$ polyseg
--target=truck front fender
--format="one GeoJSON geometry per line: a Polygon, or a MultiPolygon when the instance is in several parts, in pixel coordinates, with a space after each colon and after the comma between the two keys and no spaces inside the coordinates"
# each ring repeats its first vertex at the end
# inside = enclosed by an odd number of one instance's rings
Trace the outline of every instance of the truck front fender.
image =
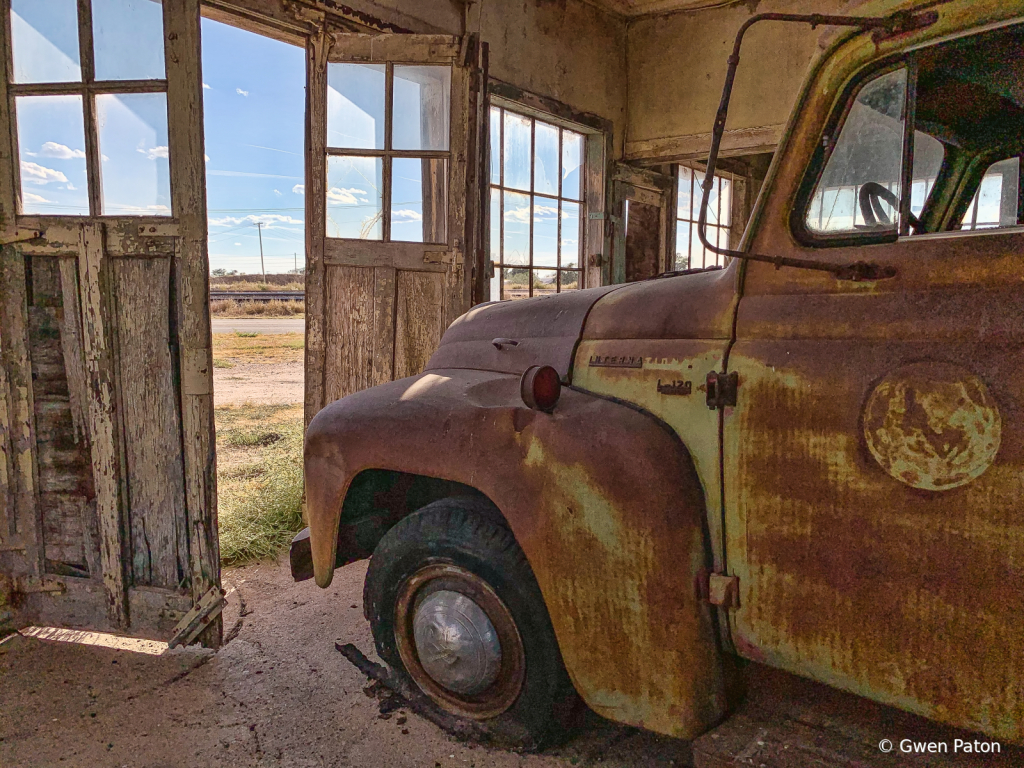
{"type": "Polygon", "coordinates": [[[689,739],[719,721],[726,711],[722,666],[711,609],[701,597],[700,581],[710,565],[702,488],[686,448],[664,423],[637,409],[578,390],[566,389],[552,415],[527,409],[519,397],[517,376],[459,369],[434,371],[353,394],[324,408],[308,426],[305,448],[306,494],[315,577],[321,588],[332,582],[342,505],[352,480],[365,469],[391,470],[461,483],[483,492],[500,509],[536,574],[568,672],[580,694],[592,709],[610,719],[689,739]]]}

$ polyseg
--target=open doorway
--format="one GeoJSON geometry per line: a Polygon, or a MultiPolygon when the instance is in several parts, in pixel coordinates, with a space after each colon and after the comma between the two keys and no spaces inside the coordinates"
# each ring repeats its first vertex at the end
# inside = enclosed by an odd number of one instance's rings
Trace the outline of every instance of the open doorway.
{"type": "Polygon", "coordinates": [[[304,290],[305,273],[303,151],[305,96],[305,50],[205,17],[202,22],[203,79],[215,407],[221,557],[224,565],[240,564],[276,554],[301,525],[303,408],[304,290]]]}

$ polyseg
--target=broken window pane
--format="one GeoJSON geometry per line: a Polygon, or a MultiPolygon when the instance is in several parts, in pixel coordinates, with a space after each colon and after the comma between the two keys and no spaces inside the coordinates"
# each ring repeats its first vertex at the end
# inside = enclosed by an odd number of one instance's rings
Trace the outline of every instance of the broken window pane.
{"type": "Polygon", "coordinates": [[[530,175],[532,162],[531,139],[531,122],[530,118],[506,111],[504,115],[504,183],[505,187],[524,190],[530,190],[530,175]]]}
{"type": "Polygon", "coordinates": [[[581,200],[581,175],[583,163],[583,135],[567,130],[562,130],[562,196],[575,200],[581,200]]]}
{"type": "Polygon", "coordinates": [[[20,83],[61,82],[77,82],[82,80],[80,63],[77,10],[77,0],[11,0],[11,23],[13,58],[13,82],[20,83]]]}
{"type": "Polygon", "coordinates": [[[534,191],[552,195],[558,195],[559,189],[559,130],[555,127],[537,121],[535,131],[535,154],[534,191]]]}
{"type": "Polygon", "coordinates": [[[17,127],[19,140],[22,212],[26,214],[59,215],[89,215],[82,97],[77,95],[62,96],[29,96],[16,98],[17,127]]]}
{"type": "Polygon", "coordinates": [[[382,157],[340,157],[328,156],[327,168],[326,237],[377,240],[382,240],[382,193],[383,161],[382,157]]]}
{"type": "Polygon", "coordinates": [[[451,88],[451,69],[447,66],[417,66],[395,65],[393,85],[393,148],[399,150],[447,151],[449,147],[449,135],[451,88]]]}
{"type": "Polygon", "coordinates": [[[327,116],[327,143],[329,147],[352,149],[384,149],[385,100],[385,65],[342,63],[329,63],[328,68],[327,116]]]}
{"type": "Polygon", "coordinates": [[[447,160],[438,158],[394,158],[392,168],[391,239],[397,241],[437,243],[446,243],[447,205],[447,160]]]}
{"type": "Polygon", "coordinates": [[[812,231],[830,233],[870,230],[883,231],[896,229],[899,191],[902,169],[902,158],[907,71],[900,69],[880,76],[866,84],[859,92],[832,150],[816,190],[806,218],[807,227],[812,231]],[[862,188],[867,185],[871,194],[864,197],[877,221],[873,224],[865,221],[860,200],[862,188]]]}
{"type": "Polygon", "coordinates": [[[104,94],[96,96],[96,103],[102,182],[102,214],[107,215],[171,215],[168,149],[166,93],[149,94],[104,94]]]}
{"type": "Polygon", "coordinates": [[[165,73],[163,34],[163,9],[159,0],[92,0],[94,52],[95,56],[95,75],[97,80],[123,80],[164,79],[165,73]]]}

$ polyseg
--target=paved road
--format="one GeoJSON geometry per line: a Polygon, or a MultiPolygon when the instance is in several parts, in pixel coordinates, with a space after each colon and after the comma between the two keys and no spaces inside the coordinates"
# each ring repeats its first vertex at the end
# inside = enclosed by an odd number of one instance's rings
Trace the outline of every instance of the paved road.
{"type": "Polygon", "coordinates": [[[212,333],[253,332],[267,334],[304,333],[305,320],[301,318],[272,318],[236,319],[212,318],[212,333]]]}

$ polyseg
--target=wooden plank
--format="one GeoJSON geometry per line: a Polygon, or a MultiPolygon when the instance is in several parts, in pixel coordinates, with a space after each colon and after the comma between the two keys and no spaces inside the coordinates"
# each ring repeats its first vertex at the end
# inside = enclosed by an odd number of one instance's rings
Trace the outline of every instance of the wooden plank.
{"type": "MultiPolygon", "coordinates": [[[[329,238],[324,238],[323,247],[323,257],[325,266],[389,267],[404,270],[434,272],[448,272],[448,267],[437,255],[451,253],[450,249],[443,245],[403,242],[382,242],[329,238]],[[427,261],[428,255],[431,261],[427,261]]],[[[309,297],[307,287],[307,305],[309,297]]]]}
{"type": "MultiPolygon", "coordinates": [[[[11,421],[11,400],[10,387],[5,365],[0,365],[0,545],[13,546],[15,534],[15,511],[16,491],[14,481],[13,451],[11,421]]],[[[0,325],[0,362],[4,357],[5,338],[6,330],[0,325]]]]}
{"type": "Polygon", "coordinates": [[[587,219],[582,225],[584,245],[580,255],[582,262],[580,266],[583,270],[583,287],[597,287],[607,283],[610,275],[611,246],[610,242],[611,230],[608,226],[610,210],[607,200],[606,188],[611,182],[607,180],[606,158],[613,156],[610,150],[612,137],[610,133],[606,136],[599,134],[585,136],[584,189],[587,219]]]}
{"type": "MultiPolygon", "coordinates": [[[[468,198],[471,194],[467,182],[469,175],[469,139],[475,123],[472,115],[470,98],[471,72],[468,67],[454,66],[452,70],[450,147],[451,159],[449,174],[449,222],[448,237],[451,248],[459,252],[465,253],[468,233],[467,222],[468,198]]],[[[460,263],[454,263],[445,275],[440,321],[444,330],[458,317],[469,309],[472,288],[471,281],[471,270],[460,263]]]]}
{"type": "Polygon", "coordinates": [[[62,299],[62,310],[59,316],[61,343],[72,418],[75,443],[85,436],[87,391],[87,384],[83,348],[77,267],[76,260],[60,259],[59,265],[62,299]]]}
{"type": "Polygon", "coordinates": [[[372,371],[371,386],[386,383],[393,379],[394,369],[394,355],[396,288],[397,273],[394,268],[378,267],[374,270],[373,309],[373,334],[371,358],[372,371]]]}
{"type": "Polygon", "coordinates": [[[330,402],[373,385],[375,268],[353,267],[330,267],[327,271],[327,296],[326,331],[329,342],[326,349],[325,398],[330,402]]]}
{"type": "Polygon", "coordinates": [[[101,560],[109,621],[113,626],[126,628],[128,620],[125,587],[122,529],[120,444],[115,426],[117,422],[115,382],[110,323],[110,296],[104,266],[102,225],[98,223],[83,223],[80,230],[79,273],[83,331],[83,354],[89,385],[88,421],[94,486],[99,524],[101,560]]]}
{"type": "Polygon", "coordinates": [[[334,41],[334,50],[328,61],[336,62],[351,61],[371,62],[404,61],[428,64],[432,63],[443,64],[452,62],[459,53],[459,38],[448,35],[389,35],[346,33],[335,33],[333,37],[334,41]]]}
{"type": "Polygon", "coordinates": [[[36,444],[33,412],[34,392],[28,341],[29,330],[24,259],[13,246],[0,247],[0,328],[3,334],[2,362],[7,378],[9,394],[8,426],[12,473],[11,483],[14,493],[12,536],[25,547],[24,560],[21,564],[27,575],[41,575],[43,560],[41,526],[37,503],[36,444]]]}
{"type": "Polygon", "coordinates": [[[326,350],[324,333],[326,280],[325,263],[326,203],[326,148],[327,62],[331,41],[323,30],[318,34],[311,36],[307,45],[307,69],[305,147],[305,233],[307,265],[305,287],[306,305],[304,421],[307,425],[325,403],[325,382],[326,350]]]}
{"type": "MultiPolygon", "coordinates": [[[[630,141],[625,143],[625,159],[659,164],[684,160],[706,159],[711,146],[711,133],[702,133],[680,136],[630,141]]],[[[723,136],[721,151],[721,157],[773,152],[781,139],[785,126],[781,124],[754,128],[726,130],[723,136]]]]}
{"type": "Polygon", "coordinates": [[[137,586],[175,587],[189,570],[188,551],[179,551],[180,531],[187,530],[182,444],[176,437],[180,434],[179,403],[175,386],[169,323],[170,311],[170,259],[123,259],[113,264],[118,309],[117,328],[125,455],[128,493],[127,508],[130,543],[132,583],[137,586]]]}
{"type": "Polygon", "coordinates": [[[0,230],[9,229],[15,225],[15,218],[20,206],[20,163],[18,162],[14,97],[8,85],[13,79],[10,75],[9,68],[12,61],[10,0],[0,0],[0,72],[0,230]]]}
{"type": "MultiPolygon", "coordinates": [[[[174,276],[177,305],[179,360],[181,375],[181,414],[184,449],[185,496],[192,597],[196,601],[213,586],[220,586],[220,559],[217,526],[215,431],[213,412],[211,330],[209,307],[209,261],[208,257],[199,0],[164,0],[165,57],[168,87],[170,177],[174,216],[179,226],[174,276]]],[[[218,647],[222,639],[222,623],[217,619],[200,639],[204,645],[218,647]]]]}
{"type": "Polygon", "coordinates": [[[396,379],[418,374],[424,369],[430,357],[439,345],[443,329],[445,277],[428,273],[399,271],[397,275],[395,337],[395,368],[394,375],[396,379]]]}

